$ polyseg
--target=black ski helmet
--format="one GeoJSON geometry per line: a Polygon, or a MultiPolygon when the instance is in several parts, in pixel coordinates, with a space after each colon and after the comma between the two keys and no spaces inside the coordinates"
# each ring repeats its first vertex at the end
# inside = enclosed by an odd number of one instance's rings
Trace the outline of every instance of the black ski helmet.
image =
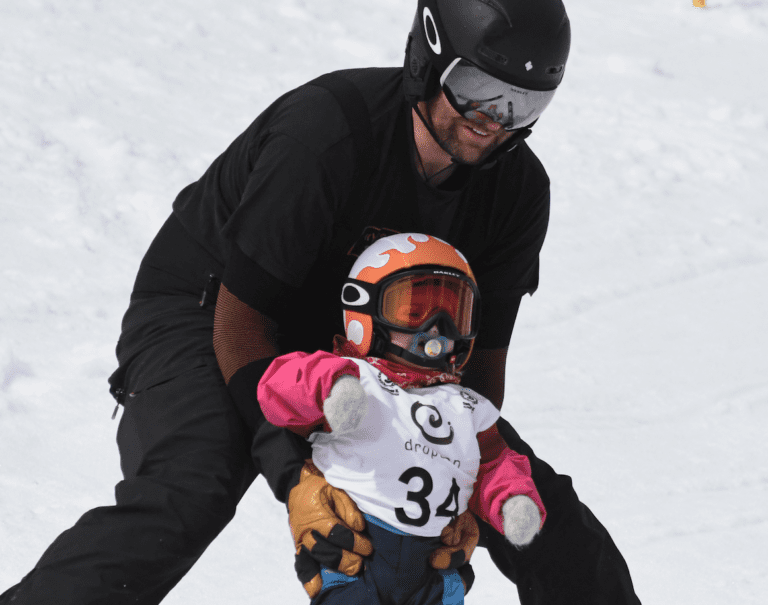
{"type": "Polygon", "coordinates": [[[562,0],[418,0],[417,11],[407,43],[404,73],[404,88],[406,97],[413,106],[419,101],[431,99],[440,89],[440,76],[459,57],[469,61],[490,75],[515,86],[531,90],[548,91],[556,89],[561,82],[570,47],[570,24],[562,0]]]}

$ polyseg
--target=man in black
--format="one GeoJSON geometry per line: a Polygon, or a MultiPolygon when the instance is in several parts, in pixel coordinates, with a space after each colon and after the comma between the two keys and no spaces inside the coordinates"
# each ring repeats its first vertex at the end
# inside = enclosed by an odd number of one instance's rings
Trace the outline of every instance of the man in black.
{"type": "MultiPolygon", "coordinates": [[[[568,22],[560,0],[420,0],[406,57],[406,69],[364,69],[339,72],[281,97],[219,156],[203,176],[179,193],[170,216],[142,260],[117,348],[119,368],[110,380],[113,392],[125,407],[117,435],[124,478],[116,487],[116,505],[91,510],[55,541],[23,581],[0,596],[1,605],[159,604],[232,517],[238,502],[258,473],[263,473],[277,498],[288,503],[291,517],[311,515],[312,501],[301,498],[306,444],[264,422],[256,397],[256,383],[274,356],[291,351],[329,349],[333,334],[342,332],[337,295],[359,250],[379,235],[409,231],[433,234],[462,250],[475,271],[484,307],[476,347],[463,381],[502,407],[506,353],[521,297],[537,289],[540,252],[549,214],[549,179],[523,138],[546,106],[562,76],[570,38],[568,22]]],[[[549,514],[545,529],[529,548],[517,552],[489,527],[481,527],[481,541],[500,570],[516,583],[522,603],[637,603],[627,566],[605,529],[575,495],[569,477],[558,475],[502,420],[498,429],[511,448],[529,457],[535,481],[549,514]]],[[[360,543],[348,529],[301,544],[296,568],[305,585],[313,578],[313,559],[348,567],[360,543]]]]}

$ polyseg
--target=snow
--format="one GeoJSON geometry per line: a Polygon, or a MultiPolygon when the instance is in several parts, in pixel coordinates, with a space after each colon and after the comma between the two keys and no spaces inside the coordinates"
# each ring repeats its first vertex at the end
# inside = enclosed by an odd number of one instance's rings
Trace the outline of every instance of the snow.
{"type": "MultiPolygon", "coordinates": [[[[505,414],[544,460],[573,479],[577,492],[609,529],[630,567],[642,601],[698,605],[765,603],[768,586],[768,365],[768,315],[760,302],[768,297],[768,91],[764,63],[768,47],[768,3],[764,0],[708,0],[709,9],[694,9],[690,0],[647,0],[635,3],[582,0],[568,3],[574,45],[563,85],[529,140],[553,179],[553,207],[538,293],[523,303],[509,357],[505,414]]],[[[120,472],[106,378],[114,368],[114,345],[139,261],[179,190],[193,180],[278,94],[326,71],[355,66],[400,64],[415,2],[285,1],[280,3],[191,0],[117,2],[113,0],[12,0],[0,3],[0,274],[0,593],[28,572],[51,541],[89,508],[110,503],[120,472]]],[[[164,602],[171,604],[307,602],[293,571],[292,547],[283,509],[259,478],[246,496],[235,519],[164,602]]],[[[509,584],[480,550],[474,560],[478,580],[467,602],[517,602],[509,584]]]]}

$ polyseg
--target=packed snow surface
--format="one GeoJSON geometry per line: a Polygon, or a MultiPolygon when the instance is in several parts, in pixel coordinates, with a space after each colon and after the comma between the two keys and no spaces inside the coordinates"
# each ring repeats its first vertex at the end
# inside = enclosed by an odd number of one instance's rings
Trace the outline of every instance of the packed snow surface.
{"type": "MultiPolygon", "coordinates": [[[[523,303],[509,355],[504,415],[553,468],[572,477],[577,492],[609,529],[629,564],[641,601],[681,605],[764,604],[768,590],[768,205],[767,0],[707,0],[708,9],[694,9],[691,0],[569,0],[574,42],[563,85],[529,141],[552,178],[552,212],[538,292],[523,303]]],[[[214,158],[279,94],[327,71],[348,67],[399,65],[416,3],[412,0],[359,1],[111,0],[5,0],[0,9],[0,592],[23,577],[54,538],[92,507],[113,502],[113,485],[121,478],[106,378],[114,368],[114,347],[139,261],[181,188],[198,178],[214,158]]],[[[246,496],[235,519],[164,602],[174,604],[307,602],[293,571],[293,553],[284,510],[260,478],[246,496]]],[[[517,602],[510,585],[481,551],[474,558],[478,580],[468,603],[517,602]]]]}

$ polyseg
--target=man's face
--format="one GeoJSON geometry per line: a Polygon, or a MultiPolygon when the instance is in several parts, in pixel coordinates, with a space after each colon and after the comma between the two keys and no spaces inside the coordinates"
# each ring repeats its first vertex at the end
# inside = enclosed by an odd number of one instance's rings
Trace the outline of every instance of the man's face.
{"type": "Polygon", "coordinates": [[[477,164],[487,157],[492,151],[512,136],[512,132],[505,131],[500,124],[480,113],[478,120],[470,120],[460,115],[451,105],[442,90],[437,96],[427,102],[427,114],[435,131],[454,157],[468,164],[477,164]]]}

